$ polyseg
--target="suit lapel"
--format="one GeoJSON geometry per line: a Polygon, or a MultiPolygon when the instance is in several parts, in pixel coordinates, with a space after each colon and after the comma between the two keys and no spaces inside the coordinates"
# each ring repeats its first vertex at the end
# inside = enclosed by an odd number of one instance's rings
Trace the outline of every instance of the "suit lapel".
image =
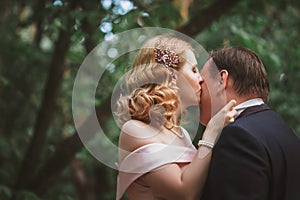
{"type": "Polygon", "coordinates": [[[236,119],[238,119],[252,114],[265,110],[270,110],[270,107],[268,105],[264,104],[260,105],[259,105],[246,108],[236,119]]]}

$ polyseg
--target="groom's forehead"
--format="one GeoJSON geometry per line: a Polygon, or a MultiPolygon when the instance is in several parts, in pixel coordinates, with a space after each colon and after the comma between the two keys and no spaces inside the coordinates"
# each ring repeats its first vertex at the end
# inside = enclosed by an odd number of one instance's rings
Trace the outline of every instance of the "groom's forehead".
{"type": "Polygon", "coordinates": [[[211,58],[207,60],[203,67],[202,66],[201,72],[206,73],[212,70],[210,69],[212,68],[216,68],[217,69],[215,64],[213,60],[211,59],[213,58],[211,58]]]}
{"type": "Polygon", "coordinates": [[[205,64],[201,71],[201,75],[203,78],[205,82],[205,79],[216,79],[219,73],[219,70],[214,62],[212,58],[210,58],[205,64]]]}

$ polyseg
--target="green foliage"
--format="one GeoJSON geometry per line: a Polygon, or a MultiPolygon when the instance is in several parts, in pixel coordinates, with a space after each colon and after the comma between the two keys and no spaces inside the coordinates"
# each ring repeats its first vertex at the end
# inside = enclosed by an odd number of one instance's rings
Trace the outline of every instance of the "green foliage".
{"type": "Polygon", "coordinates": [[[32,192],[28,191],[19,191],[16,195],[15,199],[18,200],[40,200],[42,199],[37,196],[37,195],[32,192]]]}
{"type": "MultiPolygon", "coordinates": [[[[46,130],[46,140],[41,153],[41,158],[36,165],[38,170],[42,169],[49,158],[54,155],[58,144],[76,133],[72,116],[72,90],[77,72],[81,64],[93,48],[111,34],[117,33],[139,27],[156,26],[174,29],[180,27],[182,19],[178,11],[170,1],[159,0],[147,1],[134,1],[134,7],[125,12],[121,10],[118,1],[113,1],[110,7],[101,6],[100,1],[61,1],[54,5],[55,0],[46,2],[40,1],[30,2],[20,1],[8,1],[7,7],[0,8],[1,13],[0,20],[0,108],[1,112],[0,129],[0,199],[29,199],[83,199],[81,189],[76,185],[75,166],[73,162],[61,169],[43,195],[38,196],[33,190],[21,190],[17,191],[13,189],[36,126],[35,122],[45,91],[45,86],[49,73],[49,68],[53,62],[54,49],[61,30],[67,30],[68,20],[71,20],[70,47],[64,60],[66,67],[56,100],[55,110],[50,111],[51,119],[50,125],[46,130]],[[101,31],[101,25],[104,21],[110,23],[111,29],[101,31]]],[[[224,14],[195,38],[200,43],[208,50],[228,45],[241,45],[252,49],[260,55],[267,69],[271,85],[270,106],[280,114],[300,137],[300,125],[299,120],[300,106],[300,88],[297,83],[300,78],[300,69],[298,61],[300,54],[299,38],[300,10],[299,4],[295,1],[279,1],[272,4],[266,1],[262,2],[257,0],[242,0],[231,12],[224,14]]],[[[86,149],[82,148],[74,155],[74,159],[81,164],[79,168],[86,180],[84,190],[93,195],[89,199],[113,199],[115,194],[116,180],[117,171],[104,166],[94,159],[86,149]]],[[[131,64],[136,52],[131,52],[114,60],[111,67],[107,70],[98,85],[95,106],[100,109],[110,95],[114,86],[131,64]]],[[[117,145],[119,134],[119,128],[110,114],[104,121],[103,128],[113,144],[117,145]]],[[[199,15],[215,1],[194,1],[189,11],[191,17],[199,15]]],[[[131,41],[133,46],[137,41],[138,35],[132,35],[131,41]]],[[[65,146],[66,151],[71,150],[69,146],[65,146]]],[[[83,89],[82,98],[87,93],[83,89]]],[[[92,101],[86,97],[83,101],[92,101]]],[[[109,48],[103,50],[108,52],[109,48]]]]}
{"type": "Polygon", "coordinates": [[[4,185],[0,185],[0,198],[3,200],[8,200],[12,197],[12,193],[11,189],[4,185]]]}

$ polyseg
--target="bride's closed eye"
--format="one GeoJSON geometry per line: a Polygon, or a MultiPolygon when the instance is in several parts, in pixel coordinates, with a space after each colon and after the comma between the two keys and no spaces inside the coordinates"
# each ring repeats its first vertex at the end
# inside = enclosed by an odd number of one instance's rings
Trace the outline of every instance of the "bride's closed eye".
{"type": "Polygon", "coordinates": [[[198,69],[195,65],[192,69],[193,73],[198,73],[198,69]]]}

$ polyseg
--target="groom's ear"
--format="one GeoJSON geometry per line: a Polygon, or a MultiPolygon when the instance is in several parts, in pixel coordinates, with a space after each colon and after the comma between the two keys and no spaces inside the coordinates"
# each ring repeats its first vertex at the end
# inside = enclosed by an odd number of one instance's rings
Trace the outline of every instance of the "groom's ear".
{"type": "Polygon", "coordinates": [[[224,89],[228,86],[228,80],[229,76],[228,78],[229,75],[227,70],[224,69],[219,71],[220,75],[220,87],[224,89]]]}

